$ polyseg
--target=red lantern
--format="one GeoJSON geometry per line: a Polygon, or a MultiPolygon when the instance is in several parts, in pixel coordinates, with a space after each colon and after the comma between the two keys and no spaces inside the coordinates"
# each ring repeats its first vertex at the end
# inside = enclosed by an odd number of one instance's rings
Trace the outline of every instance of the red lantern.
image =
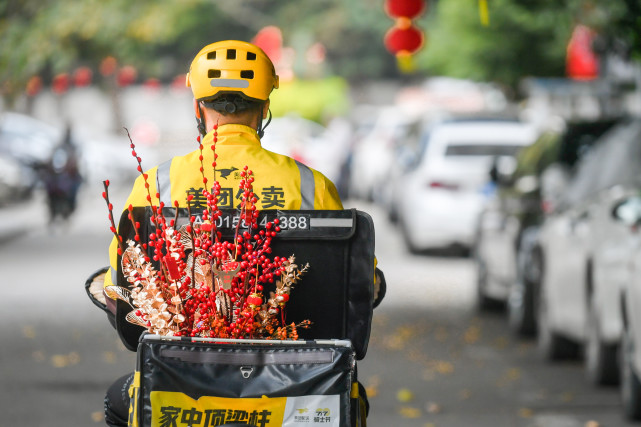
{"type": "Polygon", "coordinates": [[[593,30],[585,26],[579,25],[574,30],[567,47],[566,66],[566,71],[568,76],[573,79],[582,80],[591,80],[599,77],[599,60],[592,48],[593,41],[596,36],[593,30]]]}
{"type": "Polygon", "coordinates": [[[385,5],[385,10],[387,14],[391,17],[395,18],[404,17],[412,19],[416,17],[422,13],[425,7],[425,0],[386,0],[385,5]]]}
{"type": "Polygon", "coordinates": [[[175,76],[171,83],[171,88],[174,90],[183,90],[187,89],[186,82],[186,78],[185,74],[180,74],[176,76],[175,76]]]}
{"type": "Polygon", "coordinates": [[[52,85],[52,89],[54,93],[59,94],[63,94],[68,90],[70,81],[68,73],[62,73],[57,75],[53,78],[52,85]]]}
{"type": "Polygon", "coordinates": [[[143,84],[145,88],[153,90],[157,90],[161,88],[161,83],[159,79],[157,78],[149,78],[143,84]]]}
{"type": "Polygon", "coordinates": [[[28,81],[26,85],[26,92],[27,96],[32,97],[37,95],[40,91],[42,87],[42,81],[40,77],[38,76],[32,76],[28,81]]]}
{"type": "Polygon", "coordinates": [[[410,54],[415,52],[422,47],[424,39],[423,33],[415,27],[411,26],[404,28],[397,26],[395,26],[386,33],[384,40],[385,46],[387,50],[396,55],[402,53],[406,53],[410,54]]]}
{"type": "Polygon", "coordinates": [[[92,72],[90,68],[86,67],[80,67],[75,70],[73,77],[74,83],[76,87],[84,87],[90,85],[92,81],[92,72]]]}
{"type": "Polygon", "coordinates": [[[132,66],[128,65],[121,68],[118,73],[117,78],[117,84],[121,87],[125,87],[130,85],[134,83],[137,77],[137,70],[132,66]]]}
{"type": "Polygon", "coordinates": [[[283,42],[281,29],[275,26],[266,26],[257,33],[252,42],[263,50],[275,65],[281,59],[283,42]]]}

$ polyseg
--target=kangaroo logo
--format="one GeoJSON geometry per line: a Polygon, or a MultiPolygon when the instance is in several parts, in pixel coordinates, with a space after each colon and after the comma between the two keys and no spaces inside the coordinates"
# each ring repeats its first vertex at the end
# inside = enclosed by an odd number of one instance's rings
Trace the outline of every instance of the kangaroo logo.
{"type": "Polygon", "coordinates": [[[218,169],[216,170],[221,178],[227,179],[228,176],[233,172],[238,170],[238,168],[232,166],[231,168],[225,169],[218,169]]]}

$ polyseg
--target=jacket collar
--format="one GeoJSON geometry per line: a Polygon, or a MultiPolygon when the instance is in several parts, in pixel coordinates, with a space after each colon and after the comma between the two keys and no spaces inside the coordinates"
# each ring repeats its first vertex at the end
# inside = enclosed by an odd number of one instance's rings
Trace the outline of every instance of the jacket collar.
{"type": "Polygon", "coordinates": [[[220,125],[216,131],[212,130],[205,137],[202,144],[211,145],[213,142],[214,135],[216,132],[217,140],[216,145],[245,145],[254,143],[260,145],[260,140],[255,129],[245,125],[235,124],[223,124],[225,125],[220,125]]]}

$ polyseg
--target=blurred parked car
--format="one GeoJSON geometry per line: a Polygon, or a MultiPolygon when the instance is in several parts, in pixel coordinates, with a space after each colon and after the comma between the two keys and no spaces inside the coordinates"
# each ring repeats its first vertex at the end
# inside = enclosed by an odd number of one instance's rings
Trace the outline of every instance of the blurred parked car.
{"type": "Polygon", "coordinates": [[[375,202],[384,209],[390,222],[398,224],[399,199],[399,195],[398,187],[404,185],[404,176],[414,165],[421,149],[421,139],[425,137],[423,130],[430,118],[427,117],[421,120],[418,119],[407,123],[402,132],[395,140],[388,160],[389,164],[381,182],[378,187],[377,196],[375,202]]]}
{"type": "Polygon", "coordinates": [[[0,206],[12,203],[13,202],[23,200],[30,196],[37,178],[34,171],[10,155],[0,152],[0,206]]]}
{"type": "Polygon", "coordinates": [[[58,129],[32,117],[12,112],[3,112],[0,116],[0,153],[2,165],[0,176],[0,184],[3,188],[0,195],[3,203],[8,203],[28,198],[37,185],[38,181],[38,175],[37,171],[44,167],[51,159],[56,144],[60,141],[62,134],[58,129]]]}
{"type": "Polygon", "coordinates": [[[0,115],[0,151],[8,154],[28,165],[44,164],[50,160],[54,149],[56,145],[61,140],[62,134],[60,130],[48,124],[29,116],[12,112],[5,112],[0,115]]]}
{"type": "Polygon", "coordinates": [[[408,249],[412,252],[456,246],[466,249],[470,249],[475,239],[478,217],[492,188],[488,186],[488,171],[495,158],[514,161],[514,157],[524,147],[534,142],[537,132],[528,125],[514,120],[473,117],[469,118],[454,118],[428,124],[421,132],[419,152],[413,164],[399,180],[394,192],[398,209],[398,221],[408,249]]]}
{"type": "Polygon", "coordinates": [[[406,137],[408,130],[420,117],[418,110],[405,109],[399,106],[387,106],[378,111],[374,125],[369,132],[358,141],[352,149],[350,164],[349,196],[357,199],[380,202],[383,198],[382,189],[390,169],[393,165],[393,161],[398,143],[406,137]]]}
{"type": "Polygon", "coordinates": [[[539,228],[546,212],[553,210],[562,194],[576,162],[602,134],[612,127],[617,121],[613,120],[560,123],[541,134],[535,143],[523,149],[517,157],[517,167],[511,175],[506,175],[497,170],[494,176],[498,190],[485,207],[479,218],[474,254],[477,270],[477,294],[480,308],[490,308],[507,303],[508,321],[511,330],[518,334],[530,335],[536,332],[535,310],[534,305],[540,279],[540,254],[535,250],[539,228]]]}
{"type": "Polygon", "coordinates": [[[614,218],[629,229],[629,241],[622,245],[629,249],[629,263],[628,276],[622,288],[621,301],[623,330],[620,343],[620,388],[624,413],[628,419],[641,420],[641,235],[638,230],[641,223],[641,180],[637,180],[638,193],[615,204],[612,211],[614,218]]]}
{"type": "Polygon", "coordinates": [[[612,217],[612,207],[623,199],[639,192],[638,181],[641,174],[641,121],[623,121],[602,136],[578,164],[576,173],[569,182],[566,192],[556,208],[546,216],[540,231],[538,248],[541,252],[542,270],[539,300],[537,306],[538,345],[544,357],[549,360],[577,355],[584,346],[586,371],[589,379],[596,384],[609,384],[618,382],[617,348],[622,335],[621,292],[628,278],[627,272],[630,248],[625,244],[630,241],[630,229],[612,217]]]}

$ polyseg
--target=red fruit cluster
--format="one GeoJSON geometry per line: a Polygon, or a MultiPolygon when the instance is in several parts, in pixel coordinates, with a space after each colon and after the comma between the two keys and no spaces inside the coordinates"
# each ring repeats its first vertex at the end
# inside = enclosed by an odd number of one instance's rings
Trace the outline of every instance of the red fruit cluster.
{"type": "MultiPolygon", "coordinates": [[[[233,239],[225,241],[216,226],[217,220],[222,214],[218,207],[220,185],[216,180],[209,191],[204,170],[201,144],[200,169],[205,187],[203,193],[208,205],[202,212],[194,213],[191,209],[192,196],[187,197],[188,223],[178,228],[179,201],[174,201],[175,218],[168,220],[163,214],[164,203],[153,204],[147,174],[143,173],[140,158],[130,137],[132,156],[136,159],[148,193],[147,199],[152,209],[155,229],[144,242],[139,232],[141,226],[133,217],[133,206],[128,207],[130,220],[135,231],[135,241],[143,253],[143,262],[154,264],[153,297],[167,312],[159,314],[170,320],[168,330],[174,335],[228,338],[263,338],[294,339],[298,338],[297,327],[309,327],[309,322],[285,325],[284,308],[289,299],[289,287],[283,286],[284,276],[292,271],[291,260],[277,256],[271,257],[271,242],[280,230],[278,218],[266,223],[263,228],[258,225],[259,212],[256,206],[257,199],[253,191],[254,174],[246,165],[241,172],[239,187],[242,195],[239,216],[233,239]],[[265,285],[275,283],[279,278],[283,279],[275,293],[266,303],[263,295],[265,285]]],[[[108,205],[112,232],[118,237],[120,254],[127,250],[116,231],[112,211],[113,207],[108,199],[108,180],[103,195],[108,205]]],[[[150,314],[139,309],[135,311],[138,323],[151,328],[150,314]]],[[[134,284],[147,280],[142,273],[133,272],[127,279],[134,284]]],[[[215,177],[217,130],[215,125],[212,149],[214,155],[212,165],[215,177]]],[[[305,271],[298,271],[297,277],[305,271]]]]}

